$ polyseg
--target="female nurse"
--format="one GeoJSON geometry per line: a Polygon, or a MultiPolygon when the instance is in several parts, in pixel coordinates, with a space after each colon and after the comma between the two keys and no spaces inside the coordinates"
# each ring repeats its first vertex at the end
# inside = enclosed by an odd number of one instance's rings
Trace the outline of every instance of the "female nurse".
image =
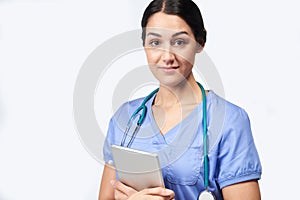
{"type": "MultiPolygon", "coordinates": [[[[192,0],[154,0],[149,4],[144,13],[141,24],[143,29],[142,36],[143,44],[150,70],[159,82],[159,91],[146,102],[147,112],[143,123],[136,137],[130,147],[150,152],[158,152],[161,163],[165,187],[150,188],[138,191],[118,181],[116,171],[112,166],[113,162],[110,145],[115,144],[120,145],[126,125],[131,115],[141,104],[144,98],[138,99],[124,103],[111,118],[104,148],[104,157],[106,164],[103,172],[99,196],[99,200],[122,199],[159,199],[196,200],[205,188],[203,177],[203,153],[202,102],[203,98],[201,90],[193,75],[192,70],[196,54],[201,52],[206,42],[206,32],[200,10],[192,0]]],[[[258,154],[252,136],[248,115],[243,109],[221,98],[210,89],[204,93],[207,100],[208,145],[209,179],[208,190],[214,195],[217,200],[260,200],[260,193],[258,181],[261,176],[261,166],[258,154]]]]}

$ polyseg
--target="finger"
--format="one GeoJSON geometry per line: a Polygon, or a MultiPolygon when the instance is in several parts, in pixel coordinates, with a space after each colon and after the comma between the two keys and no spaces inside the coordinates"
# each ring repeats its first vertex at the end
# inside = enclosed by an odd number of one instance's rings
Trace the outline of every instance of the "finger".
{"type": "Polygon", "coordinates": [[[165,188],[159,187],[154,187],[156,188],[152,188],[144,189],[142,192],[147,195],[157,195],[165,197],[170,197],[169,199],[175,198],[174,197],[175,195],[173,191],[165,188]]]}
{"type": "Polygon", "coordinates": [[[117,200],[127,200],[128,198],[129,197],[120,191],[116,189],[114,191],[114,199],[117,200]]]}
{"type": "Polygon", "coordinates": [[[143,199],[148,200],[148,199],[155,200],[174,200],[174,198],[172,198],[164,196],[149,195],[147,195],[145,196],[141,197],[143,198],[139,198],[139,200],[143,199]]]}
{"type": "Polygon", "coordinates": [[[130,187],[126,185],[119,181],[113,180],[111,180],[111,183],[113,187],[117,190],[118,190],[128,196],[129,196],[137,192],[137,191],[130,187]]]}
{"type": "MultiPolygon", "coordinates": [[[[150,195],[149,193],[149,195],[137,193],[132,196],[127,199],[130,200],[151,200],[149,199],[154,200],[170,200],[170,198],[169,197],[165,197],[156,195],[150,195]]],[[[173,197],[172,200],[174,200],[173,197]]]]}

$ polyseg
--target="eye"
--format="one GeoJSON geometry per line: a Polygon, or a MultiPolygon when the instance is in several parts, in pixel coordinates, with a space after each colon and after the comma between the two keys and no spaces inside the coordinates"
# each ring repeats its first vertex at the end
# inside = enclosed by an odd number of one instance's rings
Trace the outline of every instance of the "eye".
{"type": "Polygon", "coordinates": [[[172,47],[173,46],[177,46],[178,47],[183,46],[188,43],[184,40],[182,39],[177,39],[171,42],[172,47]]]}
{"type": "Polygon", "coordinates": [[[160,41],[158,40],[151,40],[149,43],[150,46],[155,47],[156,47],[160,45],[160,41]]]}

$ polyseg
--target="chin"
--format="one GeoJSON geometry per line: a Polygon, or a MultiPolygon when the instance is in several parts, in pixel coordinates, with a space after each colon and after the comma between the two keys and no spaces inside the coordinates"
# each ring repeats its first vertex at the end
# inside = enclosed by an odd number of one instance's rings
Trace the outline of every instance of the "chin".
{"type": "Polygon", "coordinates": [[[159,82],[161,86],[172,87],[177,87],[185,83],[190,78],[191,72],[184,74],[186,73],[177,73],[179,72],[173,73],[162,73],[159,71],[152,71],[152,73],[159,82]]]}
{"type": "Polygon", "coordinates": [[[170,77],[166,77],[162,79],[159,79],[159,82],[161,86],[170,87],[177,87],[181,85],[187,81],[188,80],[184,77],[175,77],[177,78],[173,77],[172,78],[170,77]]]}

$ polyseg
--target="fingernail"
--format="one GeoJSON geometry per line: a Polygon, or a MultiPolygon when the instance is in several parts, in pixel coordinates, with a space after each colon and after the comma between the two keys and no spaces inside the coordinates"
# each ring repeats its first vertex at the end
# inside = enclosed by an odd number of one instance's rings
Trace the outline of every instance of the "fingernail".
{"type": "Polygon", "coordinates": [[[169,195],[173,194],[173,191],[168,189],[164,189],[163,192],[164,195],[169,195]]]}
{"type": "Polygon", "coordinates": [[[115,184],[115,180],[111,180],[110,183],[113,187],[115,184]]]}

